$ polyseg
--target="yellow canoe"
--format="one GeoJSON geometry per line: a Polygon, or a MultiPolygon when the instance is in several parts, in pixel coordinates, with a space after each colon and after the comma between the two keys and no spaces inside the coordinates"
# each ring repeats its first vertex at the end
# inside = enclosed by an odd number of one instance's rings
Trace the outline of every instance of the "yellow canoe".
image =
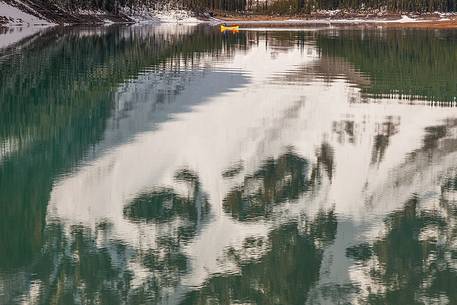
{"type": "Polygon", "coordinates": [[[239,29],[239,25],[227,26],[221,25],[220,28],[221,32],[228,31],[238,31],[239,29]]]}

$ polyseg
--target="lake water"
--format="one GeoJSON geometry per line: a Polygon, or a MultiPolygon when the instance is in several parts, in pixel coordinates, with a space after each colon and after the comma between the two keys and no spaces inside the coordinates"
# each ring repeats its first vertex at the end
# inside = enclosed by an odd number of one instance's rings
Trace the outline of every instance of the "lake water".
{"type": "Polygon", "coordinates": [[[221,34],[216,27],[171,25],[50,28],[0,51],[0,304],[293,304],[457,304],[457,95],[457,31],[323,28],[303,31],[252,30],[221,34]]]}

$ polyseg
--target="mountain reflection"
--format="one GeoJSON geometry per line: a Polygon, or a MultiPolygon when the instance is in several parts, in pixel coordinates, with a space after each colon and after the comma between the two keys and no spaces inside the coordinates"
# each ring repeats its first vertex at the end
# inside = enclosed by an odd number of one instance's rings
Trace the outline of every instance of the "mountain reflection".
{"type": "Polygon", "coordinates": [[[151,25],[50,29],[15,48],[3,49],[0,74],[0,304],[408,304],[457,303],[457,248],[457,115],[452,107],[430,107],[438,101],[443,106],[452,106],[455,96],[454,32],[438,31],[323,30],[304,32],[242,31],[235,35],[224,35],[210,26],[151,25]]]}

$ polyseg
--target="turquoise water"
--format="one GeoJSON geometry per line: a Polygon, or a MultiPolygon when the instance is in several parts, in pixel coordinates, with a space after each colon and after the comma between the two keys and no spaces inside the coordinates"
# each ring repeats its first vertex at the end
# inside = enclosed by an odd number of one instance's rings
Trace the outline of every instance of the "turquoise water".
{"type": "Polygon", "coordinates": [[[209,26],[167,25],[50,28],[0,51],[0,304],[431,304],[457,304],[457,109],[457,31],[445,31],[323,28],[303,31],[250,30],[224,34],[209,26]]]}

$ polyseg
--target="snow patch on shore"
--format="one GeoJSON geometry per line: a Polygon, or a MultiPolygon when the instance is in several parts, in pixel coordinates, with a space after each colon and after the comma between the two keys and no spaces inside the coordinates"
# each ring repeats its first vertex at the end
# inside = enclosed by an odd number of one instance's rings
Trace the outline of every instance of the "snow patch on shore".
{"type": "Polygon", "coordinates": [[[77,13],[81,15],[98,16],[106,15],[106,12],[102,11],[103,10],[89,9],[79,9],[78,8],[77,13]]]}
{"type": "MultiPolygon", "coordinates": [[[[289,25],[293,26],[306,25],[332,25],[345,24],[349,25],[354,24],[375,24],[398,23],[413,23],[428,22],[432,21],[436,22],[443,21],[448,21],[450,18],[443,18],[436,20],[413,18],[406,15],[402,15],[401,17],[396,19],[374,18],[350,18],[332,19],[329,17],[325,18],[305,19],[297,19],[275,20],[233,20],[227,21],[220,19],[214,19],[216,24],[227,23],[231,24],[250,25],[262,25],[266,24],[271,25],[289,25]]],[[[270,28],[269,26],[268,30],[277,30],[274,28],[270,28]]]]}
{"type": "Polygon", "coordinates": [[[0,22],[4,22],[8,25],[29,25],[27,26],[36,25],[50,25],[51,23],[45,19],[39,18],[28,13],[24,12],[18,8],[4,2],[0,2],[0,22]]]}
{"type": "Polygon", "coordinates": [[[419,20],[411,18],[411,17],[404,15],[402,15],[400,20],[394,20],[394,22],[397,21],[395,22],[404,23],[415,22],[419,21],[419,20]]]}
{"type": "MultiPolygon", "coordinates": [[[[0,1],[0,27],[3,23],[6,27],[0,29],[0,50],[15,44],[26,38],[34,35],[41,31],[45,28],[54,24],[43,18],[37,17],[42,15],[36,13],[37,16],[28,13],[13,5],[0,1]]],[[[14,2],[21,6],[25,9],[33,12],[33,9],[17,0],[14,2]]]]}
{"type": "MultiPolygon", "coordinates": [[[[204,22],[197,18],[189,11],[164,6],[151,8],[144,5],[132,8],[125,7],[120,10],[121,15],[128,17],[134,22],[139,23],[179,23],[194,24],[204,22]]],[[[10,26],[19,26],[54,25],[44,17],[33,9],[18,0],[11,4],[0,1],[0,25],[10,26]]],[[[110,24],[114,23],[108,12],[102,10],[92,9],[79,9],[73,12],[67,12],[74,17],[74,14],[82,16],[92,16],[98,19],[105,24],[110,24]]]]}
{"type": "Polygon", "coordinates": [[[369,18],[347,19],[343,19],[327,20],[331,23],[382,23],[412,23],[425,22],[429,22],[430,20],[414,18],[412,18],[406,15],[402,15],[401,18],[397,19],[385,19],[379,18],[381,19],[373,18],[369,18]]]}
{"type": "Polygon", "coordinates": [[[137,23],[184,23],[188,24],[199,23],[204,22],[197,18],[190,12],[185,10],[169,8],[163,8],[159,9],[155,8],[152,9],[145,6],[141,6],[133,9],[125,8],[121,11],[130,18],[137,23]]]}
{"type": "Polygon", "coordinates": [[[160,22],[167,23],[201,23],[202,21],[195,17],[191,15],[188,11],[180,10],[171,10],[169,11],[156,11],[154,12],[154,16],[159,19],[160,22]]]}

